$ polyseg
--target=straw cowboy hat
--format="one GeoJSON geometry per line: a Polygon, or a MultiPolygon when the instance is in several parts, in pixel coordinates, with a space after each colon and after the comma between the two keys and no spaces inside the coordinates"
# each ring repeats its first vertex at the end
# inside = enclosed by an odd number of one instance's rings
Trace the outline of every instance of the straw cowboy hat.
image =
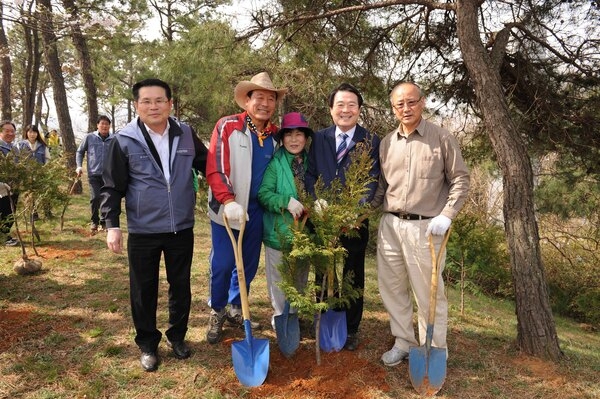
{"type": "Polygon", "coordinates": [[[262,72],[250,78],[250,81],[242,81],[237,84],[234,90],[234,97],[237,104],[243,109],[245,109],[247,96],[250,91],[257,90],[265,90],[275,92],[277,96],[278,103],[288,91],[287,87],[279,89],[275,88],[267,72],[262,72]]]}

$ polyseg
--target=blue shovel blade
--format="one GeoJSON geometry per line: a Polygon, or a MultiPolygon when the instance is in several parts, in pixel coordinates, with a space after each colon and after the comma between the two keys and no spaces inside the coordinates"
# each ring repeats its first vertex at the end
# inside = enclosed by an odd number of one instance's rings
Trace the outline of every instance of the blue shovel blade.
{"type": "Polygon", "coordinates": [[[409,353],[409,374],[411,383],[417,392],[422,395],[435,395],[442,387],[444,383],[446,374],[446,362],[447,360],[446,349],[431,347],[429,353],[424,345],[420,347],[411,347],[409,353]]]}
{"type": "Polygon", "coordinates": [[[246,334],[246,338],[242,341],[237,341],[232,344],[232,361],[236,375],[241,384],[248,387],[254,387],[262,385],[266,378],[269,366],[269,343],[268,339],[259,339],[253,338],[249,327],[250,321],[244,320],[245,326],[247,323],[246,334]]]}
{"type": "Polygon", "coordinates": [[[289,302],[286,302],[283,314],[274,317],[277,340],[280,350],[285,357],[291,357],[295,352],[299,346],[300,340],[300,332],[299,321],[297,313],[289,313],[289,302]]]}
{"type": "Polygon", "coordinates": [[[319,336],[320,340],[320,347],[324,352],[340,351],[345,344],[347,338],[346,311],[335,311],[330,309],[321,315],[319,336]]]}

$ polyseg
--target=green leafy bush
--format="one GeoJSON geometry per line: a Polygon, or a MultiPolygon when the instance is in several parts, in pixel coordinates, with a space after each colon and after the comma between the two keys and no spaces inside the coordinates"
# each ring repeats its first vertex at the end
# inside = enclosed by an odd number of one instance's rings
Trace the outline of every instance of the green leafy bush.
{"type": "Polygon", "coordinates": [[[505,242],[504,230],[499,226],[485,223],[477,215],[467,212],[462,212],[453,222],[453,231],[448,245],[445,275],[447,284],[459,285],[461,281],[465,282],[464,287],[472,293],[483,293],[503,297],[513,297],[512,281],[510,269],[509,257],[505,242]]]}

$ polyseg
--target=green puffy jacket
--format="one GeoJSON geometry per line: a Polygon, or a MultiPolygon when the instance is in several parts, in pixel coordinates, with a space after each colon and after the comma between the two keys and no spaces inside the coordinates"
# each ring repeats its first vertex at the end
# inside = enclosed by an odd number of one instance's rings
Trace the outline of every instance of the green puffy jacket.
{"type": "MultiPolygon", "coordinates": [[[[287,151],[283,146],[273,154],[273,156],[264,174],[263,179],[258,194],[258,200],[265,210],[263,218],[263,241],[266,246],[279,250],[282,250],[282,239],[286,243],[290,241],[292,234],[290,230],[290,226],[294,220],[292,214],[286,209],[291,196],[297,199],[298,194],[291,166],[291,164],[295,156],[287,151]]],[[[306,171],[307,161],[306,152],[303,152],[304,164],[306,171]]]]}

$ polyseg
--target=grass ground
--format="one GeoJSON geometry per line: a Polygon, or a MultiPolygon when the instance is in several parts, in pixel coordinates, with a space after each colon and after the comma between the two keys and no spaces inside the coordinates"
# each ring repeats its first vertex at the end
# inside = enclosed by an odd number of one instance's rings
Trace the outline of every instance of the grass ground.
{"type": "MultiPolygon", "coordinates": [[[[319,398],[418,398],[409,381],[406,362],[390,369],[380,363],[380,355],[392,345],[387,316],[378,294],[374,256],[367,257],[366,307],[360,334],[361,343],[357,352],[322,353],[322,365],[316,366],[314,340],[305,332],[298,353],[291,359],[283,358],[277,348],[275,334],[269,329],[254,332],[258,337],[270,339],[270,369],[263,386],[250,389],[239,384],[231,363],[231,343],[244,338],[244,331],[227,329],[224,342],[210,346],[205,339],[205,328],[208,318],[207,298],[208,256],[210,241],[207,218],[198,212],[195,255],[192,276],[193,300],[188,340],[194,353],[190,360],[180,361],[171,356],[163,342],[160,348],[162,362],[157,373],[146,373],[141,370],[129,311],[127,257],[112,254],[106,249],[103,233],[91,237],[88,232],[87,194],[73,197],[62,231],[57,220],[38,222],[42,242],[37,246],[44,269],[37,275],[22,277],[12,272],[12,265],[20,256],[20,248],[0,248],[0,398],[319,398]]],[[[450,302],[449,357],[446,383],[437,396],[443,398],[600,398],[600,335],[568,320],[556,318],[564,361],[553,363],[522,355],[515,350],[516,322],[513,303],[475,296],[468,297],[464,314],[459,311],[459,293],[451,289],[448,293],[450,302]]],[[[250,295],[252,318],[268,326],[271,316],[262,264],[250,295]]],[[[163,273],[161,277],[158,322],[163,332],[166,325],[166,292],[168,287],[163,273]]]]}

